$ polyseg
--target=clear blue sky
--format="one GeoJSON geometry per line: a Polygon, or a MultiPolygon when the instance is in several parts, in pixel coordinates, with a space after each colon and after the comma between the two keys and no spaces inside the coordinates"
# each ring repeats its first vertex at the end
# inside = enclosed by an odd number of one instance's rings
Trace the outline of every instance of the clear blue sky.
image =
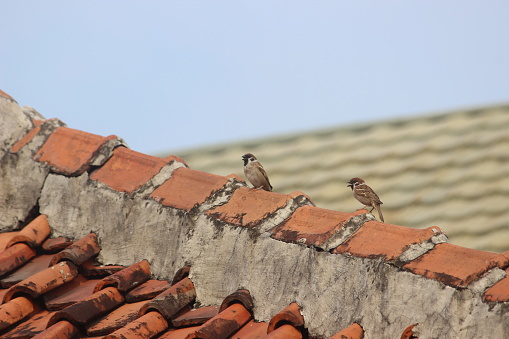
{"type": "Polygon", "coordinates": [[[33,106],[47,118],[58,117],[71,127],[102,135],[115,134],[125,139],[132,149],[146,153],[181,149],[367,121],[509,101],[509,1],[299,1],[295,0],[245,1],[31,1],[3,1],[0,17],[2,40],[0,47],[0,88],[12,96],[22,105],[33,106]]]}

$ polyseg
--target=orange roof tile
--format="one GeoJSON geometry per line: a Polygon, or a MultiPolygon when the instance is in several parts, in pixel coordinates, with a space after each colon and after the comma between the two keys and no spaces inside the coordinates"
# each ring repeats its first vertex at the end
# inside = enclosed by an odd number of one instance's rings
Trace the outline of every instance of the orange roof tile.
{"type": "Polygon", "coordinates": [[[113,189],[127,193],[131,193],[137,190],[158,173],[168,162],[164,159],[147,155],[122,147],[114,149],[113,154],[105,164],[91,173],[90,178],[104,183],[113,189]]]}
{"type": "Polygon", "coordinates": [[[369,258],[383,258],[384,260],[393,261],[402,255],[410,246],[428,241],[433,237],[440,233],[438,227],[432,227],[422,230],[384,223],[376,221],[370,221],[365,224],[345,242],[332,251],[337,254],[344,253],[348,253],[355,256],[369,258]]]}
{"type": "Polygon", "coordinates": [[[174,171],[171,177],[152,193],[150,197],[158,201],[163,205],[181,209],[189,212],[197,205],[204,203],[207,198],[220,189],[228,182],[227,178],[194,170],[187,168],[179,168],[174,171]]]}
{"type": "Polygon", "coordinates": [[[253,189],[245,187],[241,187],[235,191],[229,201],[224,205],[211,209],[205,213],[215,218],[235,225],[242,226],[253,227],[260,224],[266,217],[274,213],[285,206],[291,198],[289,195],[279,193],[253,189]]]}
{"type": "MultiPolygon", "coordinates": [[[[413,323],[420,322],[419,331],[431,326],[426,311],[416,304],[409,314],[407,305],[414,303],[413,295],[405,294],[405,300],[394,298],[394,291],[412,291],[408,281],[426,286],[422,293],[447,294],[450,299],[441,301],[446,312],[431,318],[435,321],[455,315],[465,298],[474,315],[503,330],[509,315],[502,304],[509,301],[509,255],[469,249],[446,243],[447,238],[437,226],[421,230],[375,221],[364,209],[350,213],[314,207],[308,196],[301,192],[285,194],[247,188],[242,178],[234,175],[220,176],[190,169],[180,157],[172,156],[162,159],[132,151],[117,137],[103,137],[71,129],[46,120],[33,122],[33,127],[9,150],[23,158],[22,148],[30,146],[29,161],[43,168],[45,162],[57,175],[50,175],[51,179],[66,177],[70,185],[82,174],[92,188],[122,195],[126,202],[125,213],[130,214],[129,206],[140,202],[158,207],[158,213],[172,212],[171,216],[159,218],[161,239],[149,239],[147,245],[152,251],[136,253],[138,260],[123,260],[128,266],[96,264],[99,255],[112,261],[111,253],[129,252],[133,243],[131,229],[124,231],[125,223],[90,225],[92,219],[80,219],[75,210],[87,211],[64,200],[58,213],[73,215],[82,235],[93,229],[98,231],[73,240],[62,228],[62,221],[46,200],[40,209],[49,215],[38,215],[38,205],[32,206],[26,221],[18,220],[22,230],[0,234],[0,338],[91,338],[102,336],[109,338],[224,338],[305,338],[322,337],[359,339],[365,335],[376,338],[378,326],[400,326],[389,331],[407,338],[415,338],[413,323]],[[237,254],[230,262],[243,261],[242,274],[215,265],[229,265],[229,262],[202,261],[212,249],[237,254]],[[210,238],[208,226],[224,228],[225,239],[239,239],[232,245],[210,238]],[[319,327],[327,318],[348,327],[334,334],[337,329],[319,327]],[[336,290],[339,285],[340,291],[325,301],[316,291],[336,290]],[[263,308],[270,304],[275,295],[282,299],[273,301],[278,308],[268,316],[263,308]],[[160,244],[168,245],[163,260],[157,256],[160,244]],[[291,260],[297,263],[290,272],[280,272],[291,260]],[[326,317],[316,313],[318,305],[328,307],[326,317]],[[268,273],[274,274],[274,278],[254,285],[268,273]],[[203,299],[220,301],[202,304],[200,293],[209,294],[203,299]],[[52,231],[61,237],[48,239],[52,231]],[[356,300],[351,304],[340,304],[346,300],[356,300]],[[395,314],[386,314],[385,305],[395,314]],[[362,327],[355,322],[357,318],[362,320],[362,327]],[[210,290],[215,282],[219,290],[210,290]],[[245,230],[257,227],[255,232],[245,230]]],[[[147,214],[138,219],[133,218],[145,232],[147,214]]],[[[462,329],[452,328],[444,336],[460,333],[462,329]]],[[[13,99],[0,93],[0,100],[13,99]]],[[[474,329],[464,318],[465,328],[474,329]]]]}
{"type": "Polygon", "coordinates": [[[359,324],[355,323],[350,326],[342,330],[329,338],[330,339],[363,339],[364,337],[364,332],[362,328],[359,324]]]}
{"type": "Polygon", "coordinates": [[[334,236],[336,237],[345,225],[356,214],[333,211],[310,206],[302,206],[296,210],[288,220],[270,230],[274,239],[292,243],[303,243],[307,245],[311,245],[321,247],[334,236]]]}
{"type": "Polygon", "coordinates": [[[36,160],[47,163],[56,173],[72,176],[79,175],[90,169],[93,161],[100,153],[102,148],[109,142],[118,140],[117,136],[104,137],[65,127],[59,127],[54,131],[35,155],[36,160]]]}
{"type": "Polygon", "coordinates": [[[473,281],[479,278],[495,267],[504,268],[509,265],[509,258],[499,254],[470,249],[446,243],[436,245],[434,249],[430,251],[418,258],[404,265],[403,268],[417,274],[422,275],[428,278],[437,280],[449,286],[462,287],[466,287],[473,281]]]}

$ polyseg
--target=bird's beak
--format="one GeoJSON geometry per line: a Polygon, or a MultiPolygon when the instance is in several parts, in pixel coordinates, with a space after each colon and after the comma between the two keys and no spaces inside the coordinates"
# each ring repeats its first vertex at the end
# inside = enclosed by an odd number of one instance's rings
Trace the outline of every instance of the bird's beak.
{"type": "Polygon", "coordinates": [[[350,182],[346,182],[348,183],[347,187],[353,187],[353,184],[350,182]]]}

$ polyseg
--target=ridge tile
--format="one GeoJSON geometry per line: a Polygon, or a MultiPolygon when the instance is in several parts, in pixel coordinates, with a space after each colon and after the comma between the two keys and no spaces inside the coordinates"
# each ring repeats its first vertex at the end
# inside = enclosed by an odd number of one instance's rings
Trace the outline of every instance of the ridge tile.
{"type": "Polygon", "coordinates": [[[169,179],[167,180],[149,196],[159,202],[163,205],[183,210],[189,212],[197,205],[203,204],[211,195],[225,186],[229,180],[228,178],[204,172],[199,171],[184,167],[180,167],[174,171],[169,179]]]}
{"type": "Polygon", "coordinates": [[[206,214],[214,218],[237,226],[254,227],[263,222],[266,217],[285,207],[288,201],[292,199],[289,195],[285,194],[254,189],[246,187],[241,187],[235,191],[229,201],[225,204],[208,210],[206,214]]]}
{"type": "Polygon", "coordinates": [[[59,127],[52,133],[33,158],[37,161],[47,163],[55,173],[71,176],[78,176],[91,168],[91,164],[102,146],[110,140],[118,139],[115,135],[105,137],[65,127],[59,127]]]}
{"type": "Polygon", "coordinates": [[[299,208],[293,213],[291,217],[279,225],[269,230],[272,235],[272,238],[291,243],[302,243],[319,247],[323,246],[331,237],[342,229],[345,224],[356,214],[334,211],[305,205],[299,208]]]}
{"type": "Polygon", "coordinates": [[[490,270],[496,267],[504,269],[509,265],[509,259],[501,254],[471,249],[447,243],[442,243],[435,246],[432,250],[401,267],[415,274],[421,275],[429,279],[434,279],[439,281],[446,285],[453,287],[465,288],[473,281],[479,278],[490,270]]]}
{"type": "Polygon", "coordinates": [[[90,176],[90,179],[102,182],[112,189],[130,194],[137,190],[141,187],[157,174],[168,162],[167,160],[134,151],[125,147],[118,147],[113,150],[113,155],[98,169],[93,171],[90,176]]]}

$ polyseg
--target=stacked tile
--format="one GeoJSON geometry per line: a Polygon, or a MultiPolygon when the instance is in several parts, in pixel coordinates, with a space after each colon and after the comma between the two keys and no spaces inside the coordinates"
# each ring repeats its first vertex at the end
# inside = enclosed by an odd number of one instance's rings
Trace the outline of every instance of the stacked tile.
{"type": "MultiPolygon", "coordinates": [[[[49,168],[48,183],[63,182],[67,185],[82,184],[90,191],[79,192],[96,200],[93,212],[117,213],[108,203],[119,201],[119,214],[129,214],[135,224],[137,213],[149,213],[148,206],[158,212],[142,220],[157,218],[157,214],[167,213],[171,218],[162,219],[165,223],[174,222],[178,226],[163,224],[162,230],[180,232],[192,237],[193,227],[227,230],[239,237],[248,234],[252,243],[263,242],[272,245],[275,255],[281,247],[302,257],[334,261],[371,265],[380,271],[375,278],[386,278],[385,273],[425,283],[432,282],[437,293],[461,292],[472,293],[470,300],[489,302],[507,302],[509,293],[506,273],[509,268],[509,256],[465,248],[448,243],[448,238],[438,226],[417,229],[379,222],[364,209],[349,213],[315,207],[308,196],[301,192],[286,194],[249,189],[240,177],[233,175],[225,177],[190,169],[182,159],[172,156],[162,159],[145,155],[128,149],[122,140],[113,136],[105,138],[60,126],[45,129],[46,121],[38,124],[10,149],[14,155],[31,145],[35,161],[49,168]],[[187,218],[200,219],[200,223],[190,226],[186,224],[187,218]],[[39,135],[45,141],[37,148],[32,143],[39,135]]],[[[240,290],[228,296],[220,307],[209,306],[192,309],[199,298],[187,267],[177,272],[171,284],[152,279],[148,261],[143,260],[118,272],[116,267],[97,267],[90,263],[99,252],[97,237],[93,232],[72,244],[65,239],[51,239],[43,242],[49,233],[48,217],[41,215],[5,242],[6,249],[0,253],[0,274],[3,298],[0,336],[13,337],[24,331],[37,334],[40,338],[63,335],[94,336],[107,335],[111,338],[137,337],[186,338],[251,337],[261,336],[295,338],[308,335],[306,326],[313,326],[313,334],[317,334],[317,315],[305,324],[301,311],[307,312],[317,301],[299,292],[304,288],[292,286],[285,298],[299,303],[292,303],[265,324],[254,320],[252,291],[240,290]],[[51,267],[47,270],[31,269],[42,264],[51,267]],[[57,270],[60,276],[49,278],[45,275],[57,270]],[[44,305],[37,304],[43,295],[44,305]]],[[[343,328],[325,329],[327,335],[341,329],[334,337],[361,338],[365,332],[375,336],[376,323],[358,324],[353,313],[341,318],[343,328]]],[[[124,249],[135,245],[137,237],[125,216],[120,225],[130,231],[120,233],[105,223],[97,226],[110,247],[119,238],[124,249]]],[[[399,319],[398,328],[389,330],[402,335],[410,332],[403,329],[415,322],[408,319],[399,319]]],[[[60,202],[44,191],[42,202],[47,211],[60,202]]],[[[62,231],[66,213],[51,213],[49,220],[57,220],[62,231]]],[[[311,276],[316,273],[301,265],[294,274],[311,276]]],[[[80,198],[73,202],[66,202],[66,206],[73,211],[82,208],[80,198]]],[[[168,258],[161,258],[156,255],[150,261],[157,260],[158,269],[168,258]]],[[[417,324],[411,329],[411,337],[423,329],[417,324]]],[[[180,254],[183,245],[179,242],[172,250],[180,254]]],[[[158,239],[151,239],[151,245],[156,248],[158,239]]],[[[254,291],[262,299],[264,290],[254,291]]],[[[81,224],[89,228],[86,217],[81,224]]],[[[48,190],[51,185],[46,183],[43,191],[48,190]]],[[[201,256],[202,265],[208,258],[201,256]]]]}

